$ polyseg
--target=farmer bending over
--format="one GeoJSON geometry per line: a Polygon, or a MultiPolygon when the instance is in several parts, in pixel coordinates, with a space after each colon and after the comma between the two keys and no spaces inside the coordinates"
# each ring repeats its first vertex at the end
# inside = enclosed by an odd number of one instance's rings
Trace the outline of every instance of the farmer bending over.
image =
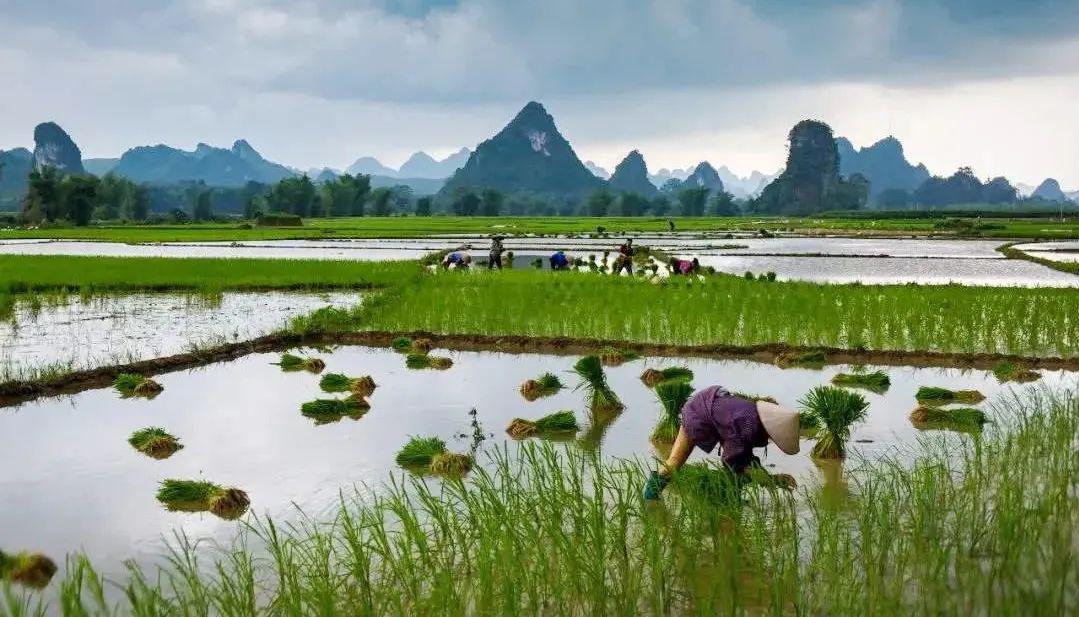
{"type": "Polygon", "coordinates": [[[446,256],[442,263],[442,268],[447,269],[451,266],[455,266],[458,268],[467,269],[471,261],[471,256],[467,253],[463,253],[455,251],[446,256]]]}
{"type": "Polygon", "coordinates": [[[672,258],[669,263],[672,275],[686,275],[696,273],[700,268],[699,260],[695,258],[688,260],[676,258],[672,258]]]}
{"type": "Polygon", "coordinates": [[[568,258],[562,250],[559,250],[549,258],[550,268],[555,271],[568,270],[570,265],[568,258]]]}
{"type": "Polygon", "coordinates": [[[629,275],[633,275],[633,258],[635,250],[632,244],[632,238],[625,241],[619,248],[619,255],[615,262],[613,274],[618,275],[624,268],[629,275]]]}
{"type": "Polygon", "coordinates": [[[500,236],[493,236],[489,254],[488,269],[492,269],[496,267],[501,270],[503,266],[502,261],[502,254],[504,251],[503,240],[504,238],[500,236]]]}
{"type": "MultiPolygon", "coordinates": [[[[797,412],[766,401],[754,402],[731,394],[721,386],[711,386],[695,393],[687,402],[681,412],[681,426],[667,461],[661,465],[659,470],[651,473],[645,485],[644,496],[645,500],[656,500],[675,472],[685,463],[695,446],[709,453],[719,444],[723,464],[736,474],[745,474],[752,466],[760,471],[760,461],[752,452],[753,448],[764,447],[770,440],[788,455],[799,452],[799,421],[797,412]]],[[[795,480],[787,474],[774,474],[773,478],[793,489],[795,480]]]]}

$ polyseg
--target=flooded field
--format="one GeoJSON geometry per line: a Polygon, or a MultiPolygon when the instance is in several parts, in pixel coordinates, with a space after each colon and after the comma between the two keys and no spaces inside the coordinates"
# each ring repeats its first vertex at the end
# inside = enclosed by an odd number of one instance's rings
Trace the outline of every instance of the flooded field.
{"type": "Polygon", "coordinates": [[[85,368],[164,356],[186,351],[193,347],[245,340],[269,333],[286,325],[289,319],[309,313],[324,306],[349,307],[358,304],[362,298],[358,292],[301,293],[278,292],[228,292],[208,295],[168,293],[147,293],[80,297],[76,295],[22,297],[0,322],[0,380],[15,378],[43,367],[85,368]]]}
{"type": "MultiPolygon", "coordinates": [[[[507,442],[506,427],[514,417],[536,418],[561,409],[573,409],[583,429],[567,445],[598,450],[605,457],[652,457],[656,453],[648,438],[661,412],[654,394],[638,379],[645,367],[690,366],[696,387],[719,383],[733,390],[771,396],[791,407],[813,387],[850,368],[788,369],[752,362],[697,359],[643,359],[606,369],[610,384],[626,405],[625,411],[602,421],[585,410],[585,393],[572,390],[577,378],[568,372],[576,357],[438,351],[455,361],[447,371],[408,370],[403,355],[386,349],[352,346],[316,354],[326,362],[326,372],[372,376],[379,386],[370,398],[371,408],[363,417],[318,425],[300,413],[301,403],[329,396],[319,390],[319,376],[306,372],[285,373],[275,364],[278,354],[257,354],[203,368],[154,376],[165,390],[154,399],[122,398],[114,389],[101,389],[0,409],[0,493],[11,507],[0,508],[0,546],[30,547],[59,559],[69,552],[85,550],[108,575],[122,571],[122,559],[150,560],[161,554],[173,530],[181,530],[191,537],[230,541],[241,524],[206,513],[169,512],[154,498],[160,481],[166,478],[203,479],[244,489],[251,498],[251,511],[282,519],[328,516],[335,511],[341,492],[376,490],[395,470],[394,455],[410,436],[438,436],[454,451],[469,451],[475,431],[468,411],[475,409],[482,437],[481,452],[507,442]],[[157,425],[179,438],[184,447],[166,460],[154,460],[134,450],[126,441],[133,431],[157,425]],[[518,391],[522,382],[548,370],[571,386],[553,396],[528,403],[518,391]]],[[[919,385],[978,390],[991,398],[1009,390],[986,371],[884,366],[893,384],[884,394],[863,393],[871,404],[868,420],[853,427],[853,459],[906,452],[922,434],[908,420],[919,385]]],[[[788,456],[771,446],[762,461],[773,470],[792,473],[803,483],[816,481],[820,473],[810,460],[807,441],[798,455],[788,456]]],[[[1040,384],[1075,386],[1079,373],[1043,372],[1040,384]]]]}
{"type": "Polygon", "coordinates": [[[1019,244],[1012,247],[1032,256],[1052,261],[1074,263],[1079,262],[1079,241],[1057,241],[1053,242],[1046,242],[1019,244]]]}

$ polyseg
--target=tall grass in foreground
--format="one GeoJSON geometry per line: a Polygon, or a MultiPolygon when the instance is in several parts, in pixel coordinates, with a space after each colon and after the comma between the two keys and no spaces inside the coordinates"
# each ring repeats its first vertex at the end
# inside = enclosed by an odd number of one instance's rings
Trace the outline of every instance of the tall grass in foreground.
{"type": "Polygon", "coordinates": [[[421,330],[441,333],[590,338],[662,344],[714,344],[749,345],[780,342],[799,346],[886,350],[1003,353],[1033,356],[1057,355],[1074,358],[1079,352],[1079,295],[1072,289],[891,285],[824,285],[802,282],[757,283],[726,276],[671,280],[659,286],[628,277],[603,277],[582,273],[552,273],[517,269],[494,276],[424,276],[401,287],[383,302],[370,302],[356,323],[365,329],[405,332],[421,330]],[[538,308],[549,306],[570,306],[581,310],[551,312],[538,308]]]}
{"type": "MultiPolygon", "coordinates": [[[[494,451],[490,468],[476,467],[466,482],[404,477],[373,498],[346,498],[332,522],[314,522],[305,516],[286,526],[266,518],[250,518],[239,542],[229,549],[182,540],[160,570],[132,568],[116,607],[120,613],[255,615],[665,614],[918,615],[1065,615],[1079,611],[1079,563],[1075,558],[1075,530],[1079,528],[1078,461],[1079,401],[1072,394],[1033,390],[1001,402],[1002,432],[989,434],[979,443],[942,434],[924,437],[914,460],[848,466],[845,478],[853,498],[837,503],[816,487],[790,493],[748,486],[740,500],[711,501],[692,491],[667,491],[663,502],[647,508],[639,496],[646,466],[637,462],[599,463],[578,450],[526,445],[494,451]]],[[[58,589],[60,606],[71,615],[112,612],[95,590],[101,582],[88,561],[76,557],[58,589]]],[[[36,615],[35,595],[14,591],[6,603],[36,615]]]]}

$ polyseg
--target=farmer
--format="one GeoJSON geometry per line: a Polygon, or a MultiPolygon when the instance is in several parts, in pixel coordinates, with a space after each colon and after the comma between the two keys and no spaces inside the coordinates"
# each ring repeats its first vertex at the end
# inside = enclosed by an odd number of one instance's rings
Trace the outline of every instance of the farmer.
{"type": "Polygon", "coordinates": [[[489,254],[488,269],[492,269],[496,267],[501,270],[503,266],[502,261],[502,254],[504,250],[503,242],[504,238],[500,236],[493,236],[489,254]]]}
{"type": "Polygon", "coordinates": [[[675,230],[675,224],[673,220],[674,219],[668,218],[667,221],[669,228],[670,232],[674,232],[675,230]]]}
{"type": "Polygon", "coordinates": [[[700,268],[699,260],[696,257],[691,260],[676,258],[672,258],[669,263],[672,275],[686,275],[696,273],[700,268]]]}
{"type": "MultiPolygon", "coordinates": [[[[797,412],[766,401],[755,402],[733,395],[718,384],[696,392],[683,407],[681,413],[681,426],[667,461],[660,466],[659,470],[651,473],[645,485],[644,496],[645,500],[656,500],[669,481],[670,477],[685,463],[695,446],[709,453],[719,444],[721,448],[721,460],[735,474],[744,475],[751,467],[760,468],[760,461],[752,452],[753,448],[767,446],[769,439],[788,455],[799,452],[799,421],[797,412]]],[[[793,489],[795,479],[785,474],[777,474],[772,477],[793,489]]]]}
{"type": "Polygon", "coordinates": [[[568,270],[570,265],[569,259],[565,254],[563,250],[559,250],[549,258],[550,267],[554,271],[568,270]]]}
{"type": "Polygon", "coordinates": [[[458,268],[467,269],[471,262],[471,256],[467,253],[463,253],[458,251],[454,251],[446,256],[442,263],[442,268],[447,270],[450,266],[454,266],[458,268]]]}
{"type": "Polygon", "coordinates": [[[619,255],[615,262],[612,274],[619,275],[624,268],[629,275],[633,275],[633,258],[635,250],[632,244],[632,238],[628,238],[619,248],[619,255]]]}

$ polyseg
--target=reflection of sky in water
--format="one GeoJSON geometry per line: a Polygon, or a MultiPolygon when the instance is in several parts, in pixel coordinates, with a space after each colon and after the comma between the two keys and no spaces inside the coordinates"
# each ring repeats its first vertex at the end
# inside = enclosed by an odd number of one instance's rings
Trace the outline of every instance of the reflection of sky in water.
{"type": "Polygon", "coordinates": [[[305,293],[269,292],[265,293],[227,292],[219,297],[165,293],[100,296],[85,299],[71,295],[58,305],[45,304],[36,314],[25,300],[19,302],[12,317],[0,323],[0,375],[18,374],[20,370],[60,362],[72,362],[79,368],[170,355],[186,351],[191,344],[218,344],[257,337],[285,326],[290,318],[306,314],[325,306],[351,307],[359,303],[362,296],[356,292],[305,293]]]}
{"type": "MultiPolygon", "coordinates": [[[[469,439],[455,436],[470,432],[468,410],[475,407],[485,430],[495,436],[485,447],[505,442],[504,429],[515,416],[534,418],[559,409],[574,409],[587,430],[588,414],[582,411],[583,393],[569,388],[554,396],[529,403],[517,392],[522,382],[545,371],[556,372],[572,387],[572,357],[451,352],[456,365],[448,371],[408,371],[400,353],[348,346],[323,356],[330,371],[354,375],[371,374],[379,384],[366,417],[319,426],[299,414],[300,403],[321,396],[317,375],[281,372],[275,365],[277,354],[258,354],[230,362],[159,376],[166,390],[154,400],[121,399],[109,388],[0,410],[0,493],[11,507],[0,508],[0,547],[32,548],[57,557],[84,548],[110,575],[120,571],[121,559],[159,554],[162,536],[179,527],[194,537],[231,538],[238,525],[207,514],[169,513],[154,498],[158,482],[166,477],[203,478],[247,490],[257,513],[294,518],[294,502],[310,515],[321,516],[333,511],[340,492],[365,483],[378,487],[392,470],[395,453],[410,435],[438,435],[454,450],[467,450],[469,439]],[[134,452],[125,441],[132,431],[148,425],[160,426],[180,437],[186,447],[168,460],[155,461],[134,452]]],[[[782,369],[768,364],[694,359],[634,361],[608,371],[610,383],[628,407],[608,428],[601,450],[608,457],[650,457],[654,452],[647,439],[660,411],[653,395],[637,378],[645,366],[689,365],[696,373],[697,387],[717,383],[748,393],[770,394],[791,407],[812,387],[826,382],[844,366],[822,370],[782,369]]],[[[872,404],[869,421],[854,428],[854,438],[874,441],[851,444],[855,451],[869,456],[909,447],[919,434],[908,423],[918,385],[979,389],[991,397],[1004,390],[988,372],[887,367],[894,384],[886,395],[865,394],[872,404]]],[[[819,474],[808,458],[808,441],[799,455],[788,456],[770,447],[764,461],[807,482],[819,474]]],[[[1044,383],[1076,385],[1076,374],[1052,373],[1045,376],[1044,383]]]]}

